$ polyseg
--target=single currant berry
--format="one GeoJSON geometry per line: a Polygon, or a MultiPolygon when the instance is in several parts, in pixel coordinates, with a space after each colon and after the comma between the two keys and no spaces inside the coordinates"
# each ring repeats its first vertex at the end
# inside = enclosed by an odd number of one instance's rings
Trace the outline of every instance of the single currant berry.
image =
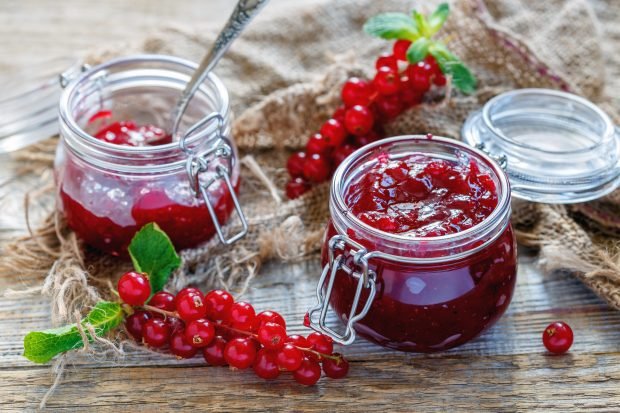
{"type": "Polygon", "coordinates": [[[175,297],[170,293],[161,291],[154,294],[149,301],[147,305],[161,309],[161,310],[173,312],[175,311],[175,303],[174,305],[175,297]]]}
{"type": "Polygon", "coordinates": [[[201,294],[200,290],[196,288],[192,287],[185,287],[178,292],[175,297],[175,306],[176,308],[176,304],[184,295],[192,293],[197,293],[201,294]]]}
{"type": "Polygon", "coordinates": [[[230,311],[234,303],[234,300],[231,294],[223,290],[212,290],[206,295],[204,300],[207,311],[206,312],[207,318],[213,321],[223,320],[227,320],[230,314],[230,311]]]}
{"type": "Polygon", "coordinates": [[[387,67],[396,72],[398,71],[398,62],[395,56],[391,54],[383,54],[379,56],[380,57],[376,60],[375,65],[376,69],[378,70],[382,67],[387,67]]]}
{"type": "Polygon", "coordinates": [[[166,323],[170,326],[171,332],[171,334],[175,334],[177,332],[184,331],[185,327],[185,323],[180,319],[175,317],[166,317],[165,319],[166,323]]]}
{"type": "Polygon", "coordinates": [[[311,345],[313,350],[326,355],[330,355],[333,351],[333,340],[329,337],[317,332],[314,332],[308,335],[307,340],[311,345]]]}
{"type": "Polygon", "coordinates": [[[224,338],[220,336],[216,336],[213,340],[208,346],[203,349],[203,357],[207,363],[213,366],[224,366],[227,364],[224,355],[224,350],[226,346],[227,342],[224,338]]]}
{"type": "Polygon", "coordinates": [[[200,291],[187,293],[175,299],[176,309],[179,316],[183,321],[188,322],[202,318],[204,318],[206,314],[206,307],[204,303],[204,297],[200,291]]]}
{"type": "Polygon", "coordinates": [[[342,124],[344,123],[344,118],[347,108],[344,106],[340,106],[342,107],[337,108],[334,113],[333,112],[332,118],[336,120],[342,124]]]}
{"type": "Polygon", "coordinates": [[[292,178],[286,185],[286,194],[289,199],[295,199],[299,197],[305,193],[310,189],[310,185],[307,181],[300,177],[292,178]]]}
{"type": "Polygon", "coordinates": [[[545,347],[551,352],[557,354],[565,353],[571,346],[573,342],[573,332],[569,325],[561,321],[552,323],[545,328],[542,339],[545,347]]]}
{"type": "Polygon", "coordinates": [[[316,133],[310,137],[306,145],[306,152],[308,155],[317,154],[324,154],[328,153],[331,147],[329,141],[323,137],[320,133],[316,133]]]}
{"type": "Polygon", "coordinates": [[[264,379],[269,380],[279,377],[280,371],[277,363],[276,354],[273,350],[264,349],[259,350],[254,361],[253,366],[254,371],[257,376],[264,379]]]}
{"type": "Polygon", "coordinates": [[[309,349],[313,346],[309,343],[307,339],[300,335],[291,335],[286,338],[285,343],[289,343],[299,348],[305,349],[309,349]]]}
{"type": "Polygon", "coordinates": [[[179,358],[183,358],[187,359],[191,358],[195,356],[198,350],[197,348],[193,346],[186,340],[184,332],[177,332],[170,337],[169,346],[170,352],[179,358]]]}
{"type": "Polygon", "coordinates": [[[303,352],[301,350],[291,343],[287,343],[277,352],[277,363],[279,367],[284,370],[291,371],[295,371],[301,366],[304,356],[303,352]]]}
{"type": "Polygon", "coordinates": [[[366,106],[371,103],[374,93],[372,85],[366,81],[356,77],[352,77],[346,81],[342,89],[341,97],[346,107],[352,107],[356,105],[362,105],[366,106]]]}
{"type": "Polygon", "coordinates": [[[120,298],[125,303],[132,306],[139,306],[143,305],[151,294],[151,289],[149,281],[144,274],[132,271],[130,271],[122,275],[118,282],[117,287],[120,298]]]}
{"type": "Polygon", "coordinates": [[[326,157],[318,154],[312,154],[306,162],[304,166],[304,176],[308,181],[316,183],[324,182],[328,179],[331,170],[331,166],[326,157]]]}
{"type": "Polygon", "coordinates": [[[376,74],[373,80],[373,84],[377,91],[382,95],[391,95],[395,94],[399,92],[401,87],[400,82],[400,77],[398,72],[384,66],[379,69],[376,74]]]}
{"type": "Polygon", "coordinates": [[[227,321],[231,323],[233,327],[237,329],[246,331],[250,331],[255,321],[256,314],[254,309],[252,305],[246,302],[237,302],[232,305],[230,312],[230,315],[227,321]]]}
{"type": "Polygon", "coordinates": [[[136,311],[125,319],[125,327],[127,331],[136,341],[141,342],[143,338],[143,329],[144,325],[151,317],[149,313],[144,311],[136,311]]]}
{"type": "Polygon", "coordinates": [[[441,69],[436,60],[432,55],[429,55],[424,58],[424,62],[429,66],[432,73],[432,74],[437,75],[442,74],[442,73],[441,69]]]}
{"type": "Polygon", "coordinates": [[[157,348],[164,346],[168,341],[170,337],[170,326],[163,320],[159,318],[152,318],[144,324],[143,331],[143,339],[146,344],[152,347],[157,348]]]}
{"type": "Polygon", "coordinates": [[[404,108],[402,102],[398,96],[399,95],[393,95],[391,96],[382,96],[375,101],[376,108],[381,115],[384,120],[390,120],[395,118],[402,113],[404,108]]]}
{"type": "Polygon", "coordinates": [[[412,42],[408,40],[399,39],[394,43],[393,48],[393,53],[395,57],[399,60],[403,61],[407,61],[407,52],[412,42]]]}
{"type": "Polygon", "coordinates": [[[256,355],[256,348],[254,343],[249,338],[235,338],[228,342],[225,347],[224,354],[224,358],[229,365],[238,369],[245,369],[251,366],[255,359],[256,355]]]}
{"type": "Polygon", "coordinates": [[[310,386],[315,384],[320,378],[321,374],[321,367],[317,361],[304,358],[299,368],[293,372],[293,376],[296,381],[301,384],[310,386]]]}
{"type": "Polygon", "coordinates": [[[374,116],[368,107],[359,105],[357,105],[347,110],[345,118],[345,127],[352,135],[365,135],[371,131],[374,123],[374,116]]]}
{"type": "Polygon", "coordinates": [[[265,323],[269,322],[281,325],[282,327],[286,328],[286,324],[284,319],[278,312],[267,310],[257,314],[256,319],[255,326],[255,330],[257,330],[265,323]]]}
{"type": "Polygon", "coordinates": [[[338,358],[334,359],[330,358],[325,358],[322,363],[322,367],[324,372],[326,376],[333,379],[337,379],[345,377],[348,373],[349,367],[349,363],[342,355],[337,353],[332,354],[338,358]]]}
{"type": "Polygon", "coordinates": [[[436,74],[433,79],[433,83],[437,86],[442,87],[446,85],[447,84],[447,80],[444,74],[436,74]]]}
{"type": "Polygon", "coordinates": [[[287,169],[291,177],[299,177],[303,176],[303,168],[306,158],[306,152],[296,152],[289,157],[287,163],[287,169]]]}
{"type": "Polygon", "coordinates": [[[213,323],[206,319],[197,319],[199,320],[194,320],[188,323],[184,332],[186,341],[194,347],[199,348],[208,346],[215,336],[215,327],[213,323]]]}
{"type": "Polygon", "coordinates": [[[407,74],[411,88],[421,93],[426,93],[430,88],[431,84],[432,68],[427,64],[423,62],[418,62],[417,64],[411,65],[407,68],[407,74]]]}
{"type": "Polygon", "coordinates": [[[345,140],[347,136],[346,130],[343,124],[337,120],[332,118],[325,122],[322,126],[320,130],[320,134],[328,141],[331,147],[336,147],[342,144],[345,140]]]}
{"type": "Polygon", "coordinates": [[[286,337],[286,329],[282,325],[270,322],[267,322],[261,326],[258,330],[257,336],[259,341],[265,348],[273,350],[278,350],[283,347],[286,337]]]}
{"type": "Polygon", "coordinates": [[[335,167],[339,166],[344,160],[356,150],[354,146],[349,144],[345,144],[335,150],[332,154],[332,162],[335,167]]]}

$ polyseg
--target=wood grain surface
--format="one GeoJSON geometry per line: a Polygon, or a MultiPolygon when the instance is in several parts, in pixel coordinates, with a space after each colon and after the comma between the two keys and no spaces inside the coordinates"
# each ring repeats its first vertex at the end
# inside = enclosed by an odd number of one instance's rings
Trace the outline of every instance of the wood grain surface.
{"type": "MultiPolygon", "coordinates": [[[[84,356],[68,367],[62,383],[46,405],[49,410],[98,412],[237,411],[350,411],[415,412],[542,411],[620,411],[620,313],[611,309],[579,282],[566,273],[543,274],[536,268],[534,252],[521,250],[517,289],[509,310],[497,325],[477,340],[448,352],[430,355],[401,353],[384,349],[361,340],[343,351],[351,361],[351,372],[346,380],[323,379],[314,387],[297,386],[288,376],[269,383],[257,378],[250,372],[231,372],[224,368],[206,367],[200,358],[181,361],[169,357],[130,349],[127,357],[114,363],[100,361],[84,356]],[[568,355],[552,356],[545,352],[541,340],[542,329],[557,318],[569,322],[575,333],[575,344],[568,355]]],[[[164,15],[167,23],[182,22],[187,16],[207,22],[223,19],[232,7],[233,0],[182,1],[148,0],[94,2],[81,0],[54,2],[43,0],[0,0],[0,73],[27,66],[51,57],[89,50],[95,44],[116,43],[138,38],[145,31],[156,29],[164,15]]],[[[49,366],[36,366],[21,357],[23,336],[28,330],[49,328],[49,302],[42,297],[0,298],[0,412],[34,411],[54,379],[49,366]]],[[[320,269],[315,257],[299,264],[269,263],[255,281],[247,297],[258,309],[270,308],[281,312],[295,331],[301,332],[301,317],[313,302],[315,285],[320,269]]],[[[24,231],[21,193],[37,186],[38,181],[31,177],[22,177],[10,184],[14,191],[0,213],[0,230],[24,231]]],[[[22,273],[0,280],[0,291],[37,283],[22,273]]],[[[2,157],[0,181],[14,176],[16,165],[2,157]]],[[[286,0],[272,0],[272,7],[287,7],[286,0]]]]}

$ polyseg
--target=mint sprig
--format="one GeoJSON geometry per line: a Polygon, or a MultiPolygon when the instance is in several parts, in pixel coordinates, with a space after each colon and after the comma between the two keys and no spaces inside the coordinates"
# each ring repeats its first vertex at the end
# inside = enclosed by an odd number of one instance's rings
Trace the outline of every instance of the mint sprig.
{"type": "Polygon", "coordinates": [[[458,57],[451,53],[445,44],[432,38],[438,33],[448,17],[450,10],[448,3],[442,3],[428,18],[416,10],[412,11],[411,16],[401,13],[385,13],[377,15],[368,20],[364,26],[364,31],[373,36],[389,40],[398,39],[408,40],[412,42],[407,52],[407,60],[413,64],[420,62],[429,55],[433,56],[436,60],[443,73],[452,77],[452,83],[455,88],[466,94],[474,93],[477,85],[477,81],[474,75],[458,57]]]}

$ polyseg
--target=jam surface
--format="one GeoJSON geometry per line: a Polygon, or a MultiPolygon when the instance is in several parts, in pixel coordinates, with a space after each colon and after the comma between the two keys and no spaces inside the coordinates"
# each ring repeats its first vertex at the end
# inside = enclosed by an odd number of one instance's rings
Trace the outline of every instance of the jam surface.
{"type": "Polygon", "coordinates": [[[163,129],[150,124],[140,125],[131,120],[127,120],[108,122],[112,115],[111,111],[99,111],[89,119],[89,124],[101,124],[93,136],[102,141],[118,145],[129,146],[156,146],[171,143],[173,137],[163,129]]]}
{"type": "Polygon", "coordinates": [[[345,196],[345,202],[356,216],[368,225],[383,231],[413,237],[430,237],[447,235],[463,231],[476,225],[490,215],[497,205],[497,198],[495,184],[490,172],[482,169],[476,161],[464,159],[456,161],[434,158],[421,154],[413,154],[403,159],[391,160],[386,156],[380,156],[376,165],[350,186],[345,196]]]}

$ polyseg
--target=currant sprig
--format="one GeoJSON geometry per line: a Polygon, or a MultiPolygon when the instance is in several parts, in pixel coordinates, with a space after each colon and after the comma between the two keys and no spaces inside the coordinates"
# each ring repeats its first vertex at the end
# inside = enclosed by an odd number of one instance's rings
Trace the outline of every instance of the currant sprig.
{"type": "Polygon", "coordinates": [[[444,74],[451,76],[453,85],[463,93],[470,94],[475,91],[477,82],[475,77],[462,61],[450,51],[444,43],[433,38],[440,30],[447,19],[450,11],[448,3],[442,3],[428,18],[414,9],[410,16],[403,13],[388,13],[380,14],[368,20],[364,26],[364,31],[373,36],[391,40],[395,39],[400,41],[400,47],[409,62],[415,64],[422,61],[430,55],[434,58],[444,74]]]}

